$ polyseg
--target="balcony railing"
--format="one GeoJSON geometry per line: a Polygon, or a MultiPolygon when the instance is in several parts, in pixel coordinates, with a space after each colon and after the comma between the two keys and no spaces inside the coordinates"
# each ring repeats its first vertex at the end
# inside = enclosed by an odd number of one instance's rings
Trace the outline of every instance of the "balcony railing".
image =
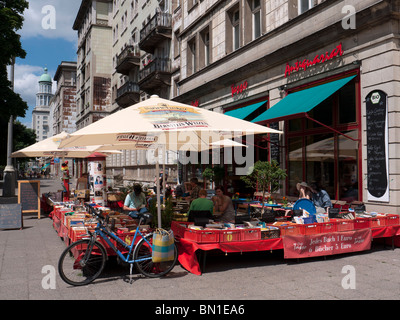
{"type": "Polygon", "coordinates": [[[116,101],[121,107],[125,107],[135,103],[139,102],[140,94],[140,89],[138,83],[132,81],[128,81],[118,89],[117,90],[117,94],[116,101]]]}
{"type": "Polygon", "coordinates": [[[129,73],[129,69],[133,66],[139,66],[140,64],[140,51],[139,47],[136,45],[134,46],[128,46],[118,55],[117,60],[117,66],[116,68],[117,72],[125,74],[127,73],[125,72],[129,73]]]}
{"type": "Polygon", "coordinates": [[[140,31],[140,40],[139,45],[141,49],[147,52],[154,53],[154,47],[158,45],[161,40],[166,37],[171,39],[172,29],[172,15],[168,13],[157,12],[150,20],[140,31]]]}
{"type": "Polygon", "coordinates": [[[139,71],[139,81],[141,81],[149,76],[153,73],[158,72],[167,73],[171,73],[171,61],[170,59],[160,58],[155,58],[155,59],[151,61],[144,67],[139,71]]]}

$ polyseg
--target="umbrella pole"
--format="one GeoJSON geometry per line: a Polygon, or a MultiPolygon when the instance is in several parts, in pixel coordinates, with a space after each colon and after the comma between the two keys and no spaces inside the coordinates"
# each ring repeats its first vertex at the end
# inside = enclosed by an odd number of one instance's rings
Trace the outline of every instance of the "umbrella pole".
{"type": "Polygon", "coordinates": [[[159,176],[160,172],[159,167],[158,152],[157,148],[155,152],[156,168],[156,180],[157,206],[158,227],[159,228],[161,228],[161,210],[160,191],[160,185],[159,176]]]}
{"type": "Polygon", "coordinates": [[[165,146],[163,146],[163,157],[162,155],[163,163],[163,203],[165,206],[166,201],[165,194],[166,176],[165,165],[165,146]]]}

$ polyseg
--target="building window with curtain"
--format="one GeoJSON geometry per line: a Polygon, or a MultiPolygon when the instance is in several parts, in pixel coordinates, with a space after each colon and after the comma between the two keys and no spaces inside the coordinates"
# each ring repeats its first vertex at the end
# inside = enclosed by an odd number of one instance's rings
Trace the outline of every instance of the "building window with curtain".
{"type": "Polygon", "coordinates": [[[261,35],[261,4],[260,0],[252,0],[252,14],[253,34],[253,40],[259,38],[261,35]]]}
{"type": "Polygon", "coordinates": [[[239,10],[235,10],[233,13],[232,23],[233,35],[233,49],[235,50],[239,49],[240,45],[240,17],[239,10]]]}
{"type": "Polygon", "coordinates": [[[310,9],[314,6],[314,0],[298,0],[298,14],[301,14],[310,9]]]}

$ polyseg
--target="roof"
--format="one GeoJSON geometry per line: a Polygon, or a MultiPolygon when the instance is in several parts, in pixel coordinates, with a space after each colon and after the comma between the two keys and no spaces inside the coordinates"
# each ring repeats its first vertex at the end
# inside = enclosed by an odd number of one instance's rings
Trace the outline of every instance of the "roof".
{"type": "Polygon", "coordinates": [[[48,69],[45,66],[44,71],[44,72],[41,76],[39,80],[39,82],[52,82],[52,80],[51,76],[47,73],[48,69]]]}

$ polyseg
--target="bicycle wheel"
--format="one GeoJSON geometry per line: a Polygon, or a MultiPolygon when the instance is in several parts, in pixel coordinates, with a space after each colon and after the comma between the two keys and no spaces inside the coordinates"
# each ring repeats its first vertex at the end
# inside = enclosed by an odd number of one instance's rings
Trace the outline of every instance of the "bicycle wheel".
{"type": "Polygon", "coordinates": [[[88,284],[95,280],[101,273],[105,265],[107,258],[106,252],[103,246],[97,241],[94,243],[90,252],[88,252],[91,243],[91,239],[84,239],[73,243],[64,250],[60,257],[58,265],[59,274],[63,281],[74,286],[79,286],[88,284]]]}
{"type": "Polygon", "coordinates": [[[152,246],[153,234],[149,234],[140,240],[137,244],[134,250],[134,256],[135,264],[138,270],[145,276],[154,278],[159,277],[165,275],[171,271],[175,265],[177,260],[178,254],[176,244],[175,246],[174,255],[174,259],[169,261],[153,263],[152,258],[152,246]],[[137,260],[143,260],[141,261],[135,261],[137,260]]]}

